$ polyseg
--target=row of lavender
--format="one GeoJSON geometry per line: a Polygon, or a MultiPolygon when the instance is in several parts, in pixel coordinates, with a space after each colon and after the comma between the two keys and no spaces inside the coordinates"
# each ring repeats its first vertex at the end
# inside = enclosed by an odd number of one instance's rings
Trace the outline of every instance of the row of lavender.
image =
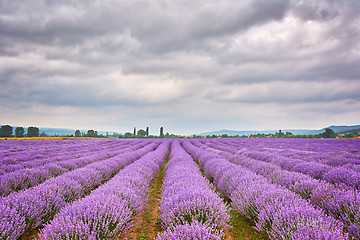
{"type": "MultiPolygon", "coordinates": [[[[168,144],[165,143],[154,152],[148,154],[141,159],[127,167],[106,184],[93,192],[88,197],[75,202],[62,210],[42,232],[41,239],[70,239],[74,238],[99,239],[115,239],[129,228],[134,217],[141,209],[150,180],[158,170],[159,164],[164,162],[165,157],[163,153],[167,152],[168,144]],[[150,156],[155,156],[159,160],[155,166],[150,156]],[[153,167],[148,169],[149,165],[153,167]]],[[[194,237],[201,239],[220,239],[229,219],[228,211],[222,200],[212,189],[212,185],[201,174],[198,167],[193,160],[181,147],[178,141],[172,143],[172,151],[169,163],[166,168],[163,196],[161,204],[163,226],[168,230],[158,235],[157,239],[186,239],[194,237]]]]}
{"type": "Polygon", "coordinates": [[[324,180],[336,184],[344,184],[351,187],[358,189],[360,188],[360,164],[347,164],[344,166],[338,166],[334,167],[326,164],[289,157],[284,157],[280,155],[274,154],[262,153],[251,151],[245,151],[237,155],[244,155],[261,161],[265,161],[270,162],[279,166],[282,168],[290,171],[303,173],[313,177],[314,178],[324,180]]]}
{"type": "Polygon", "coordinates": [[[347,239],[348,235],[343,231],[344,225],[339,221],[325,214],[325,212],[314,207],[307,201],[303,199],[298,195],[281,186],[275,185],[265,178],[237,165],[231,163],[225,158],[215,152],[220,152],[214,148],[212,152],[198,147],[187,141],[182,141],[183,146],[193,158],[198,160],[206,175],[213,179],[214,184],[223,196],[230,199],[233,208],[245,215],[255,223],[257,230],[267,232],[270,238],[275,239],[347,239]]]}
{"type": "MultiPolygon", "coordinates": [[[[234,140],[227,144],[223,139],[215,142],[182,140],[183,146],[190,155],[186,153],[177,140],[172,143],[172,150],[169,163],[166,168],[161,207],[161,218],[166,231],[158,235],[157,239],[186,239],[192,237],[203,239],[220,239],[229,219],[226,208],[221,199],[213,190],[213,186],[201,174],[194,160],[198,162],[208,177],[214,179],[214,184],[223,196],[230,199],[233,207],[254,221],[258,230],[267,232],[272,239],[347,239],[347,234],[342,232],[343,224],[325,215],[323,211],[317,210],[306,201],[286,189],[273,184],[273,180],[267,176],[270,171],[283,171],[279,168],[262,163],[260,169],[267,173],[263,177],[255,174],[256,168],[250,171],[229,162],[228,159],[248,168],[256,163],[254,159],[247,157],[247,161],[236,161],[242,152],[234,140]]],[[[96,162],[49,180],[38,186],[0,199],[0,239],[15,239],[27,232],[48,222],[55,216],[54,220],[42,231],[42,239],[115,239],[130,227],[135,216],[140,210],[146,195],[148,184],[163,163],[170,143],[165,141],[156,151],[148,154],[133,164],[135,160],[156,148],[161,142],[157,140],[138,141],[131,149],[132,153],[126,153],[126,146],[114,157],[96,162]],[[108,183],[93,191],[97,186],[110,179],[108,183]],[[130,165],[120,172],[119,170],[130,163],[130,165]],[[69,220],[75,223],[68,225],[69,220]],[[82,198],[90,193],[88,197],[82,198]],[[118,172],[117,176],[112,178],[118,172]]],[[[288,172],[279,174],[280,177],[294,174],[288,172]]],[[[295,181],[304,179],[295,176],[295,181]]],[[[305,190],[303,196],[309,196],[305,190]]]]}
{"type": "MultiPolygon", "coordinates": [[[[353,157],[353,163],[347,163],[344,165],[339,164],[335,167],[330,165],[314,161],[313,162],[311,157],[307,158],[304,157],[300,158],[295,156],[291,157],[285,156],[284,151],[275,153],[264,150],[264,143],[259,144],[259,141],[246,141],[239,139],[228,142],[230,143],[224,146],[219,146],[218,143],[207,143],[209,146],[229,151],[239,157],[249,157],[254,159],[271,163],[277,165],[283,169],[290,171],[303,173],[317,179],[324,180],[334,184],[342,184],[356,189],[360,189],[360,155],[357,155],[357,158],[353,157]],[[244,146],[243,143],[250,144],[248,143],[253,143],[254,147],[248,146],[244,146]]],[[[358,146],[360,149],[360,142],[354,138],[353,144],[358,146]]],[[[337,159],[339,155],[334,153],[336,157],[331,160],[337,159]]],[[[326,159],[326,153],[322,153],[324,154],[323,158],[326,159]]],[[[343,160],[343,162],[348,162],[347,160],[343,160]]],[[[342,142],[342,139],[337,140],[342,142]]],[[[304,142],[304,139],[300,140],[304,142]]],[[[325,148],[329,150],[329,147],[325,148]]],[[[317,153],[319,156],[321,153],[317,153]]]]}
{"type": "Polygon", "coordinates": [[[64,145],[62,146],[69,145],[69,141],[55,140],[53,141],[39,140],[35,142],[33,141],[29,141],[13,140],[11,141],[2,141],[2,144],[0,146],[0,161],[3,159],[7,160],[12,158],[11,155],[16,155],[27,158],[27,157],[32,156],[36,157],[41,156],[41,153],[48,152],[52,150],[50,149],[55,149],[60,145],[64,145]]]}
{"type": "Polygon", "coordinates": [[[359,165],[360,165],[360,156],[359,141],[355,139],[331,139],[327,140],[323,139],[294,139],[290,140],[278,139],[274,139],[274,141],[268,141],[271,139],[252,139],[252,141],[246,141],[239,139],[228,141],[226,143],[235,147],[246,148],[260,154],[264,157],[270,158],[278,156],[295,159],[303,160],[307,162],[315,162],[334,167],[339,166],[343,166],[350,169],[359,165]]]}
{"type": "Polygon", "coordinates": [[[116,156],[95,162],[81,168],[79,168],[46,181],[38,186],[17,193],[13,193],[6,197],[0,198],[0,239],[17,239],[22,235],[46,223],[50,220],[66,205],[85,196],[104,182],[109,180],[123,168],[141,157],[147,153],[152,151],[161,143],[158,141],[137,140],[135,145],[138,150],[126,151],[116,156]]]}
{"type": "Polygon", "coordinates": [[[2,146],[2,151],[0,151],[0,164],[5,165],[16,165],[25,162],[38,159],[43,159],[69,153],[78,153],[82,151],[89,151],[93,147],[100,145],[98,147],[105,146],[108,141],[93,139],[89,140],[87,139],[85,140],[53,140],[49,141],[47,140],[25,141],[20,140],[8,141],[2,141],[1,148],[2,146]]]}
{"type": "MultiPolygon", "coordinates": [[[[282,138],[274,139],[240,139],[235,138],[231,139],[220,139],[216,142],[221,142],[233,145],[233,144],[237,145],[241,143],[243,147],[253,147],[267,149],[276,151],[277,150],[293,151],[294,153],[298,153],[299,155],[313,153],[327,154],[329,156],[334,153],[341,155],[347,158],[356,157],[360,154],[360,150],[358,147],[358,143],[356,139],[296,139],[298,138],[290,139],[280,139],[282,138]]],[[[335,154],[331,157],[337,157],[335,154]]]]}
{"type": "Polygon", "coordinates": [[[227,208],[220,197],[214,192],[212,184],[202,175],[198,167],[192,158],[180,145],[179,141],[175,140],[172,144],[170,158],[165,170],[162,195],[162,199],[160,203],[161,219],[163,223],[163,227],[165,231],[157,236],[157,240],[188,239],[216,239],[220,240],[223,235],[223,231],[226,227],[230,217],[227,208]]]}
{"type": "MultiPolygon", "coordinates": [[[[219,145],[217,146],[213,146],[223,150],[216,152],[231,159],[229,160],[265,177],[273,183],[283,186],[305,199],[309,200],[311,204],[324,210],[326,213],[343,222],[348,232],[355,238],[360,238],[360,200],[358,191],[347,187],[337,185],[313,178],[305,174],[287,171],[282,169],[278,166],[267,162],[263,162],[246,156],[247,155],[229,154],[230,152],[234,153],[234,149],[219,145]]],[[[202,148],[215,152],[217,150],[202,146],[202,148]]],[[[194,143],[197,145],[200,143],[194,143]]]]}
{"type": "MultiPolygon", "coordinates": [[[[115,156],[126,151],[131,151],[137,148],[136,146],[126,144],[124,145],[118,142],[108,142],[107,145],[113,151],[106,150],[102,144],[101,147],[94,147],[91,152],[85,152],[82,154],[77,154],[76,158],[73,157],[62,161],[56,161],[52,158],[45,159],[42,166],[36,166],[11,172],[0,176],[0,196],[4,197],[13,192],[15,192],[39,185],[40,184],[48,179],[55,177],[72,170],[83,167],[91,163],[115,156]]],[[[35,162],[41,161],[40,159],[35,162]]],[[[134,145],[137,142],[133,142],[134,145]]]]}
{"type": "Polygon", "coordinates": [[[148,153],[134,163],[127,166],[108,182],[92,192],[90,195],[63,208],[45,228],[41,232],[40,239],[117,239],[120,234],[125,232],[130,228],[134,218],[141,210],[147,195],[150,181],[154,178],[165,161],[169,150],[170,142],[165,140],[155,151],[148,153]]]}
{"type": "MultiPolygon", "coordinates": [[[[28,144],[29,149],[19,152],[17,145],[21,143],[21,141],[6,141],[5,145],[9,145],[8,147],[13,151],[4,157],[0,157],[0,176],[7,173],[22,169],[27,169],[41,166],[50,163],[83,157],[96,152],[106,150],[113,147],[119,147],[119,143],[113,140],[88,139],[90,140],[82,140],[76,141],[72,140],[62,141],[55,141],[49,147],[49,144],[42,141],[27,141],[32,143],[32,149],[30,144],[28,144]]],[[[120,146],[124,147],[133,141],[129,141],[127,142],[122,142],[120,146]]]]}

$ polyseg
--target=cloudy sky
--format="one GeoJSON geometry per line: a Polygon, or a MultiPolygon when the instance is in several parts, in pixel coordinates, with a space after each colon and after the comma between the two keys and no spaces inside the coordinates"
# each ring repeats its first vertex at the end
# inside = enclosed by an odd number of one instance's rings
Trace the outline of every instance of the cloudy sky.
{"type": "Polygon", "coordinates": [[[132,131],[133,127],[142,128],[150,127],[150,133],[157,134],[162,125],[166,133],[189,134],[222,129],[245,130],[284,129],[288,128],[317,129],[331,125],[360,124],[360,1],[350,0],[241,0],[222,1],[208,0],[187,1],[183,0],[122,1],[116,0],[0,0],[0,124],[23,126],[55,127],[104,130],[120,132],[132,131]]]}

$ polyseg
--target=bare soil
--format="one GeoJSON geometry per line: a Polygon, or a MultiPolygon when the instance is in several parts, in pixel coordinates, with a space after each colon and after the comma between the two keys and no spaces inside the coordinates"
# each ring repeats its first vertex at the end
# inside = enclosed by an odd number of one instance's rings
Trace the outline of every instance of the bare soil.
{"type": "Polygon", "coordinates": [[[20,240],[37,240],[41,238],[39,238],[40,230],[41,229],[35,229],[30,232],[21,236],[19,239],[20,240]]]}
{"type": "Polygon", "coordinates": [[[118,240],[144,240],[153,239],[157,236],[158,232],[162,231],[160,224],[161,222],[159,218],[160,214],[159,208],[159,204],[162,197],[161,194],[162,190],[163,172],[168,159],[157,175],[154,180],[151,181],[150,186],[148,199],[142,210],[133,224],[133,227],[125,234],[119,236],[118,240]]]}

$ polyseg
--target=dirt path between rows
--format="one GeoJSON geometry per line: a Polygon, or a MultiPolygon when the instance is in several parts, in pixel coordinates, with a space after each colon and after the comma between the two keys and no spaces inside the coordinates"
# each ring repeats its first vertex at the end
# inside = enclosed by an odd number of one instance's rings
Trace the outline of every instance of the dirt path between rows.
{"type": "Polygon", "coordinates": [[[30,232],[26,234],[21,236],[19,239],[20,240],[37,240],[41,238],[39,238],[40,230],[38,229],[34,229],[36,230],[33,230],[30,232]]]}
{"type": "Polygon", "coordinates": [[[133,224],[133,227],[125,234],[119,236],[118,240],[148,240],[153,239],[157,236],[158,232],[161,232],[162,230],[159,217],[160,216],[159,205],[161,199],[162,185],[163,179],[164,169],[168,161],[168,158],[167,160],[160,170],[156,177],[152,180],[150,184],[148,200],[139,214],[137,218],[133,224]]]}

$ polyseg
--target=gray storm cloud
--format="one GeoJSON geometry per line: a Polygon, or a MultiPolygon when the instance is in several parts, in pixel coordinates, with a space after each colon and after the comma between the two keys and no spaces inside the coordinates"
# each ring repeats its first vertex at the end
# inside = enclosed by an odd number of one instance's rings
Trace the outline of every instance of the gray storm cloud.
{"type": "Polygon", "coordinates": [[[80,118],[85,127],[124,131],[135,124],[151,124],[157,127],[163,124],[178,133],[188,133],[220,128],[257,129],[284,127],[321,127],[331,124],[356,124],[359,118],[360,62],[360,3],[356,1],[299,1],[295,0],[197,1],[191,3],[187,1],[59,1],[37,0],[26,2],[18,0],[0,0],[0,95],[2,118],[0,123],[41,125],[46,126],[79,127],[80,118]],[[339,117],[339,106],[343,106],[341,113],[346,119],[339,117]]]}

